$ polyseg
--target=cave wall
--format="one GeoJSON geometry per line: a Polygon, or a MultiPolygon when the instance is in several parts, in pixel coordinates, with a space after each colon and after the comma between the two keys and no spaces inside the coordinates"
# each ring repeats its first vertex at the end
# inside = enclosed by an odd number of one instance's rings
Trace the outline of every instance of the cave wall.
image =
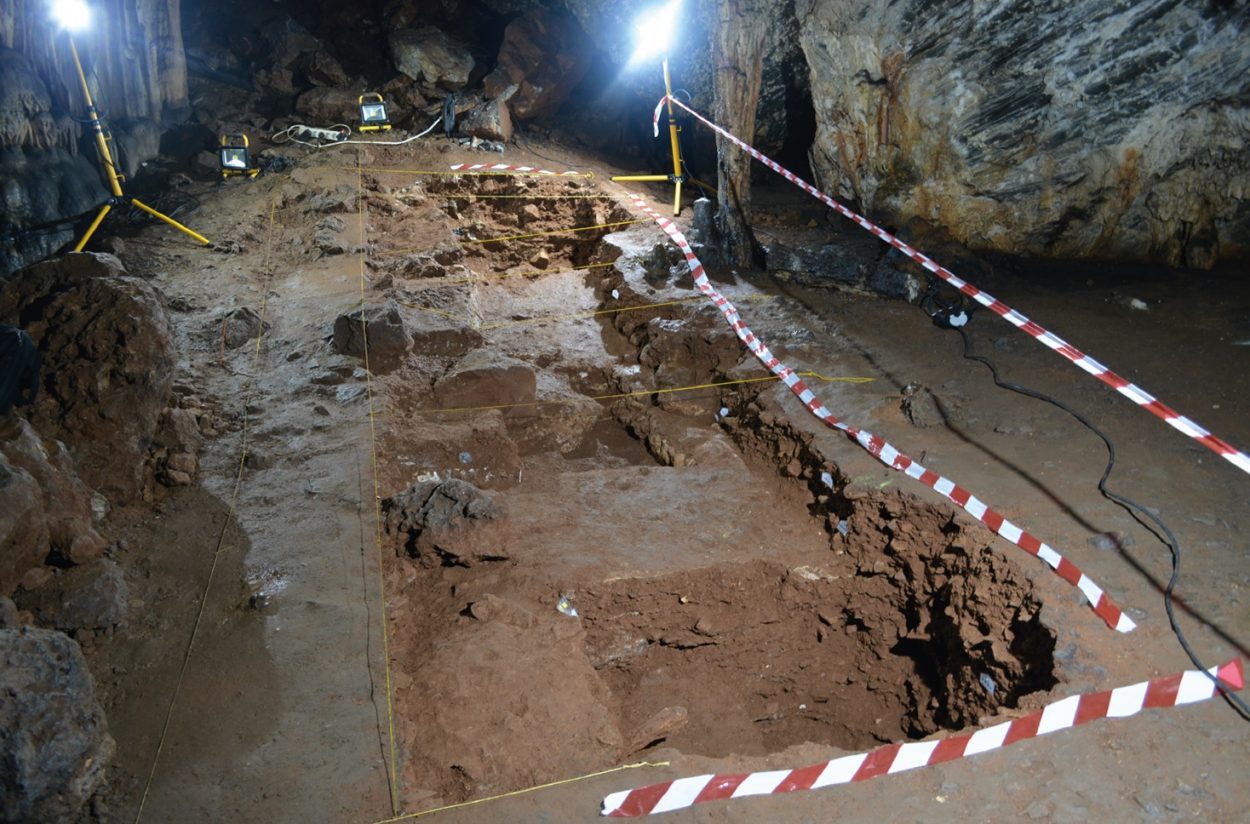
{"type": "Polygon", "coordinates": [[[930,231],[969,248],[1048,257],[1129,260],[1208,268],[1223,260],[1245,259],[1250,232],[1250,47],[1250,15],[1245,4],[1212,0],[1151,0],[1111,3],[1100,0],[1027,0],[1011,3],[976,0],[797,0],[795,7],[810,73],[818,130],[810,158],[821,188],[917,235],[930,231]]]}
{"type": "MultiPolygon", "coordinates": [[[[65,38],[48,16],[47,3],[36,0],[0,0],[0,203],[0,275],[51,254],[73,238],[72,228],[55,223],[93,208],[109,193],[102,181],[90,138],[74,119],[85,117],[82,95],[65,38]]],[[[75,39],[100,111],[106,115],[121,148],[119,166],[130,176],[157,154],[158,123],[184,112],[188,104],[187,70],[182,38],[180,0],[100,0],[92,3],[92,26],[75,39]]]]}

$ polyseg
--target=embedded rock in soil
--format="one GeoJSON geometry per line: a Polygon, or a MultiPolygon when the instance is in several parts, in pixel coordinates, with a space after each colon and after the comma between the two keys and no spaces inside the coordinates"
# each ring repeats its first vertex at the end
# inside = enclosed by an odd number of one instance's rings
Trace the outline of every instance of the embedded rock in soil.
{"type": "Polygon", "coordinates": [[[76,459],[82,479],[106,496],[124,501],[135,496],[142,487],[144,458],[169,395],[176,358],[168,318],[157,291],[146,282],[126,275],[118,260],[110,255],[83,253],[40,263],[14,275],[0,287],[0,320],[26,329],[35,341],[43,359],[42,391],[29,418],[43,436],[63,440],[76,459]]]}
{"type": "Polygon", "coordinates": [[[28,570],[41,565],[49,558],[61,564],[82,564],[99,557],[104,552],[105,542],[94,528],[91,490],[80,480],[73,460],[61,442],[43,439],[26,420],[16,419],[16,432],[6,438],[0,437],[0,594],[9,594],[28,570]]]}
{"type": "Polygon", "coordinates": [[[419,483],[382,502],[386,533],[395,537],[400,552],[426,565],[434,565],[436,557],[445,566],[469,566],[479,561],[502,560],[508,557],[500,539],[483,529],[489,523],[501,519],[505,513],[492,495],[463,480],[452,479],[443,481],[432,480],[419,483]]]}
{"type": "Polygon", "coordinates": [[[415,353],[425,356],[453,356],[459,358],[469,352],[482,346],[484,342],[483,336],[475,330],[465,327],[456,327],[441,329],[429,329],[414,331],[412,335],[415,353]]]}
{"type": "Polygon", "coordinates": [[[106,630],[125,623],[129,595],[129,591],[120,567],[108,558],[100,558],[90,563],[59,572],[34,591],[21,591],[14,597],[18,606],[33,613],[38,623],[68,632],[79,630],[106,630]]]}
{"type": "Polygon", "coordinates": [[[945,424],[948,418],[946,411],[941,401],[926,387],[916,384],[908,384],[903,390],[900,408],[910,423],[920,428],[928,428],[945,424]]]}
{"type": "Polygon", "coordinates": [[[58,631],[25,628],[0,630],[0,724],[0,819],[11,822],[75,821],[85,803],[100,786],[115,748],[94,691],[95,687],[78,645],[58,631]]]}
{"type": "Polygon", "coordinates": [[[435,400],[441,407],[466,407],[533,404],[536,396],[536,375],[532,366],[522,361],[494,352],[481,349],[471,352],[455,364],[434,385],[435,400]]]}
{"type": "Polygon", "coordinates": [[[214,322],[210,327],[227,349],[235,349],[253,340],[270,328],[268,323],[262,321],[259,315],[249,307],[239,307],[226,313],[219,322],[214,322]]]}
{"type": "Polygon", "coordinates": [[[333,333],[333,348],[341,354],[364,358],[367,352],[371,367],[377,363],[387,364],[396,362],[407,352],[410,338],[407,333],[397,303],[388,300],[384,305],[367,308],[364,313],[364,324],[359,311],[341,315],[335,321],[333,333]]]}

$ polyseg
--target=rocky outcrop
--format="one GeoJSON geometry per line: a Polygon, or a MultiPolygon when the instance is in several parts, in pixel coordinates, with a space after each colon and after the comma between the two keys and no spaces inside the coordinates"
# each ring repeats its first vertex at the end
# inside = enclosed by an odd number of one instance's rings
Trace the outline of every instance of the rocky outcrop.
{"type": "Polygon", "coordinates": [[[9,425],[13,431],[0,434],[0,595],[9,595],[30,569],[41,567],[48,559],[60,564],[83,564],[98,558],[105,549],[105,541],[94,528],[91,492],[79,478],[73,460],[60,442],[42,439],[27,421],[17,418],[9,425]]]}
{"type": "Polygon", "coordinates": [[[502,559],[506,557],[498,541],[483,536],[482,529],[486,524],[503,518],[505,512],[492,495],[463,480],[449,479],[444,481],[433,480],[421,482],[382,502],[382,510],[387,534],[393,537],[401,554],[430,565],[437,559],[444,565],[468,566],[478,561],[502,559]]]}
{"type": "Polygon", "coordinates": [[[175,353],[168,318],[157,292],[147,282],[127,276],[119,261],[108,254],[73,254],[32,266],[8,279],[0,289],[0,320],[25,329],[39,348],[43,363],[42,390],[28,418],[43,436],[63,440],[76,460],[82,480],[117,503],[133,499],[142,489],[144,461],[172,387],[175,353]]]}
{"type": "Polygon", "coordinates": [[[100,788],[115,746],[95,694],[94,682],[77,644],[60,632],[26,628],[2,628],[0,636],[0,718],[0,819],[10,822],[76,821],[85,802],[100,788]]]}
{"type": "Polygon", "coordinates": [[[795,5],[808,64],[818,128],[811,159],[820,186],[878,216],[922,233],[927,227],[967,247],[1039,256],[1103,258],[1208,267],[1221,258],[1243,255],[1250,230],[1250,156],[1243,150],[1250,135],[1250,51],[1246,51],[1247,17],[1232,4],[1162,0],[1113,5],[1087,0],[987,7],[967,0],[935,6],[915,0],[797,1],[795,5]]]}
{"type": "Polygon", "coordinates": [[[494,99],[513,84],[517,86],[517,93],[507,101],[514,117],[523,120],[554,115],[583,78],[591,63],[592,48],[589,40],[574,18],[541,9],[533,9],[512,20],[505,29],[496,67],[483,81],[486,95],[494,99]]]}
{"type": "Polygon", "coordinates": [[[426,26],[419,29],[401,29],[392,33],[389,42],[392,57],[396,67],[400,72],[421,84],[423,91],[433,92],[437,90],[456,91],[465,87],[475,64],[474,59],[463,44],[435,27],[426,26]]]}

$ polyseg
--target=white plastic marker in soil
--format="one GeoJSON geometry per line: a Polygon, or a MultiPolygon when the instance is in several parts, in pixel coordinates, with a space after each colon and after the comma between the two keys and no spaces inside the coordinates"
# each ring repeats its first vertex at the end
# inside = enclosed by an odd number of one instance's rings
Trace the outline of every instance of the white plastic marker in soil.
{"type": "Polygon", "coordinates": [[[773,170],[842,215],[902,252],[923,267],[1073,363],[1084,371],[1116,390],[1187,436],[1201,443],[1245,472],[1250,474],[1250,456],[1217,437],[1195,422],[1165,405],[1147,392],[991,295],[961,279],[925,255],[838,202],[721,127],[705,118],[678,99],[665,97],[661,100],[653,117],[653,126],[658,136],[658,120],[660,108],[669,100],[773,170]]]}
{"type": "Polygon", "coordinates": [[[451,171],[469,172],[507,172],[553,176],[567,176],[584,177],[589,175],[583,172],[571,171],[556,172],[527,166],[502,164],[469,164],[461,163],[450,165],[451,171]]]}
{"type": "Polygon", "coordinates": [[[959,506],[1003,538],[1045,561],[1064,579],[1081,591],[1099,617],[1118,632],[1130,632],[1136,624],[1107,597],[1103,590],[1078,568],[1042,541],[1009,521],[954,482],[927,469],[874,434],[839,421],[790,368],[781,363],[745,324],[737,310],[709,281],[702,265],[675,223],[652,210],[641,196],[632,194],[638,208],[653,218],[682,251],[697,288],[718,307],[739,338],[769,370],[780,378],[814,415],[827,425],[841,431],[885,464],[919,481],[959,506]]]}
{"type": "Polygon", "coordinates": [[[1176,706],[1210,699],[1219,693],[1211,676],[1218,677],[1229,689],[1240,690],[1244,685],[1244,674],[1240,658],[1205,672],[1193,670],[1108,691],[1071,696],[1049,705],[1039,712],[971,733],[936,740],[887,745],[873,751],[851,755],[797,769],[738,774],[704,775],[668,781],[608,795],[601,803],[601,815],[613,817],[635,817],[690,807],[703,802],[816,789],[859,781],[984,753],[1021,741],[1076,726],[1096,719],[1130,717],[1145,709],[1176,706]]]}

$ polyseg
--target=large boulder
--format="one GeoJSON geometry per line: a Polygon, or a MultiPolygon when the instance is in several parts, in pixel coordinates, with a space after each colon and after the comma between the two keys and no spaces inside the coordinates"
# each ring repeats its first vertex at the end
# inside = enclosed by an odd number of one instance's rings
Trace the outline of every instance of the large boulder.
{"type": "Polygon", "coordinates": [[[316,87],[299,96],[296,102],[296,111],[308,117],[314,123],[327,125],[339,123],[356,124],[359,119],[359,93],[340,87],[316,87]]]}
{"type": "Polygon", "coordinates": [[[78,645],[61,632],[26,628],[0,628],[0,820],[23,823],[76,820],[86,801],[100,788],[115,748],[95,693],[94,683],[78,645]]]}
{"type": "Polygon", "coordinates": [[[455,91],[464,88],[468,83],[475,61],[465,46],[447,34],[431,25],[418,29],[402,29],[392,32],[389,39],[391,54],[397,69],[402,73],[432,90],[436,88],[448,91],[455,91]]]}
{"type": "Polygon", "coordinates": [[[512,20],[505,30],[496,68],[483,80],[487,97],[496,98],[510,85],[518,85],[517,93],[509,102],[513,115],[522,120],[553,116],[583,78],[591,63],[593,45],[576,20],[569,16],[537,7],[512,20]]]}
{"type": "Polygon", "coordinates": [[[114,562],[105,558],[99,558],[90,563],[61,571],[47,578],[42,585],[31,591],[19,591],[13,599],[19,607],[32,613],[39,625],[54,627],[66,632],[109,630],[126,623],[129,591],[120,567],[114,562]]]}
{"type": "Polygon", "coordinates": [[[90,489],[80,480],[72,458],[60,442],[41,438],[30,424],[19,418],[11,424],[14,431],[0,435],[0,595],[10,594],[27,571],[51,559],[61,564],[83,564],[98,558],[105,548],[105,541],[94,528],[90,489]]]}
{"type": "Polygon", "coordinates": [[[144,281],[127,276],[119,260],[110,255],[82,253],[40,263],[16,274],[0,285],[0,321],[24,328],[37,343],[43,362],[42,390],[29,418],[42,435],[64,441],[77,462],[82,480],[108,497],[124,503],[142,491],[145,456],[171,391],[176,355],[167,314],[156,290],[144,281]]]}

